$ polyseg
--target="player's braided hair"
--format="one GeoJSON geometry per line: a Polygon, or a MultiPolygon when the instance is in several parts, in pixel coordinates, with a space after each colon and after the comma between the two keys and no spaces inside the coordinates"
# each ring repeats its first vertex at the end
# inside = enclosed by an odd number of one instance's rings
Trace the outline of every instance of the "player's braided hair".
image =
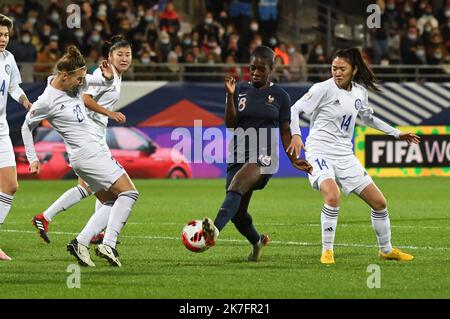
{"type": "Polygon", "coordinates": [[[2,14],[0,14],[0,26],[5,26],[9,29],[7,30],[11,30],[13,26],[13,24],[12,20],[8,17],[2,14]]]}
{"type": "Polygon", "coordinates": [[[375,91],[381,91],[376,85],[377,81],[373,73],[369,68],[363,59],[360,51],[356,48],[349,48],[347,49],[342,49],[337,51],[333,56],[333,60],[336,58],[342,58],[347,60],[353,67],[357,67],[357,72],[352,80],[364,86],[368,89],[375,91]]]}
{"type": "Polygon", "coordinates": [[[122,36],[124,35],[116,35],[112,37],[110,41],[106,41],[106,45],[109,47],[109,51],[110,55],[114,50],[121,48],[126,48],[130,47],[131,49],[131,44],[122,36]]]}
{"type": "Polygon", "coordinates": [[[56,65],[56,68],[58,72],[66,71],[68,74],[73,73],[78,70],[86,67],[86,63],[85,59],[76,46],[72,45],[67,47],[66,52],[59,60],[56,65]]]}
{"type": "Polygon", "coordinates": [[[259,46],[255,48],[251,55],[253,57],[258,57],[267,61],[270,67],[272,67],[274,64],[275,55],[274,51],[270,48],[266,46],[259,46]]]}

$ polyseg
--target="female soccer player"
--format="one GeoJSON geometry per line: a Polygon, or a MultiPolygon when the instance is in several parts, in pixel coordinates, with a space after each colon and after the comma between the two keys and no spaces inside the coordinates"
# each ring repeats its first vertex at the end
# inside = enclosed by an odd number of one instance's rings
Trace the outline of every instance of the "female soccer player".
{"type": "Polygon", "coordinates": [[[378,240],[380,258],[407,261],[412,260],[413,256],[391,246],[391,229],[386,200],[382,193],[353,154],[352,138],[357,114],[361,118],[364,124],[377,129],[398,139],[417,144],[421,139],[413,133],[404,133],[373,116],[373,111],[368,104],[368,89],[378,90],[374,83],[375,79],[373,74],[364,62],[358,49],[352,48],[338,51],[334,56],[332,62],[332,78],[312,86],[308,92],[291,107],[291,125],[292,139],[287,151],[297,157],[304,147],[299,127],[299,115],[302,111],[307,114],[312,114],[310,125],[310,133],[306,140],[305,154],[307,159],[313,166],[313,173],[308,177],[313,188],[320,191],[324,200],[324,205],[321,213],[322,243],[323,247],[320,261],[324,264],[335,264],[333,247],[340,202],[340,194],[339,185],[346,194],[355,193],[371,207],[372,224],[378,240]]]}
{"type": "Polygon", "coordinates": [[[35,152],[32,135],[32,131],[43,119],[47,119],[53,127],[62,137],[66,145],[71,165],[76,174],[80,177],[102,202],[106,204],[105,199],[115,200],[111,210],[106,206],[96,211],[80,234],[67,245],[68,251],[75,256],[81,265],[90,266],[95,266],[90,257],[88,246],[93,235],[97,233],[107,225],[103,243],[96,248],[96,254],[108,260],[111,265],[121,266],[116,249],[117,238],[126,222],[138,197],[138,192],[122,166],[113,158],[108,150],[103,146],[96,133],[91,118],[87,116],[85,106],[79,93],[87,91],[90,86],[113,86],[114,78],[112,67],[104,60],[100,66],[103,77],[98,74],[92,75],[86,75],[86,64],[84,58],[75,46],[70,46],[65,54],[56,65],[57,75],[49,77],[47,86],[44,92],[33,105],[26,117],[22,130],[22,134],[31,173],[39,173],[40,164],[35,152]]]}
{"type": "MultiPolygon", "coordinates": [[[[114,74],[114,81],[113,85],[107,87],[103,86],[90,87],[88,91],[83,93],[83,100],[87,109],[87,114],[92,120],[91,122],[99,140],[107,152],[110,152],[106,142],[106,130],[109,117],[120,123],[125,123],[125,117],[122,113],[113,111],[113,107],[120,97],[120,91],[122,78],[122,74],[128,70],[131,64],[132,58],[132,52],[130,43],[121,36],[115,36],[111,40],[108,59],[112,67],[114,74]]],[[[85,183],[79,178],[78,185],[68,190],[57,199],[43,214],[39,214],[34,217],[32,221],[34,226],[37,228],[40,235],[45,242],[49,243],[48,228],[49,224],[55,216],[73,206],[92,193],[85,183]]],[[[101,242],[102,236],[97,236],[93,238],[92,242],[96,243],[101,242]]],[[[101,75],[101,69],[97,68],[93,74],[97,76],[101,75]]],[[[100,209],[102,205],[97,198],[96,210],[100,209]]]]}
{"type": "MultiPolygon", "coordinates": [[[[9,136],[9,128],[6,117],[6,108],[8,93],[27,110],[32,106],[24,92],[20,87],[21,79],[20,73],[13,55],[6,48],[9,42],[9,37],[13,24],[12,20],[4,15],[0,14],[0,228],[3,223],[11,208],[13,198],[18,188],[17,175],[15,157],[11,140],[9,136]]],[[[0,249],[0,260],[12,260],[9,256],[0,249]]]]}
{"type": "MultiPolygon", "coordinates": [[[[225,84],[227,95],[225,117],[226,126],[234,130],[233,142],[234,146],[232,153],[233,159],[229,161],[227,169],[226,190],[226,197],[214,221],[208,218],[204,219],[203,226],[206,243],[208,247],[214,246],[219,233],[230,220],[234,223],[239,232],[252,244],[252,251],[248,257],[248,261],[260,261],[262,247],[268,244],[269,240],[268,236],[257,232],[253,224],[251,215],[247,211],[250,200],[254,190],[263,189],[271,177],[277,160],[277,145],[278,138],[275,133],[279,129],[284,147],[288,147],[291,137],[289,126],[290,116],[290,96],[281,88],[269,81],[269,77],[273,69],[274,61],[274,52],[266,46],[259,46],[253,51],[250,60],[251,81],[235,84],[235,79],[229,75],[225,79],[225,84]],[[251,135],[259,137],[252,140],[251,135]],[[250,135],[250,141],[245,142],[250,135]]],[[[299,169],[309,171],[311,167],[306,161],[292,158],[294,166],[299,169]]]]}

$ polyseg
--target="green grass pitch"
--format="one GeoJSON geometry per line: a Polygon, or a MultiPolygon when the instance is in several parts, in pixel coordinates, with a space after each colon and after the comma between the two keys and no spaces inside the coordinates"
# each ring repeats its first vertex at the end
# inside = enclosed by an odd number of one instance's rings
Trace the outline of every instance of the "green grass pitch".
{"type": "Polygon", "coordinates": [[[264,190],[255,192],[249,210],[259,231],[270,234],[272,241],[264,250],[262,259],[258,264],[245,261],[251,248],[230,222],[221,233],[217,246],[203,253],[193,253],[184,248],[179,237],[185,222],[207,216],[214,218],[224,196],[224,180],[135,180],[140,197],[129,220],[121,235],[118,247],[123,267],[115,269],[96,256],[91,247],[91,255],[97,266],[93,268],[81,267],[80,288],[68,289],[67,280],[72,273],[66,270],[76,261],[66,250],[66,245],[83,227],[93,211],[94,197],[89,198],[58,216],[50,226],[51,244],[44,243],[31,223],[31,217],[44,210],[63,192],[74,185],[75,181],[40,182],[22,181],[11,211],[0,231],[0,247],[14,259],[9,262],[0,262],[0,298],[263,298],[450,298],[450,279],[449,246],[450,224],[449,178],[375,179],[387,198],[392,227],[393,244],[413,254],[415,258],[412,262],[380,261],[377,257],[376,239],[371,226],[369,208],[356,196],[342,196],[335,250],[336,265],[324,266],[319,263],[321,249],[320,216],[322,201],[319,193],[312,190],[306,179],[272,179],[264,190]],[[369,265],[378,265],[380,269],[380,288],[368,288],[369,265]]]}

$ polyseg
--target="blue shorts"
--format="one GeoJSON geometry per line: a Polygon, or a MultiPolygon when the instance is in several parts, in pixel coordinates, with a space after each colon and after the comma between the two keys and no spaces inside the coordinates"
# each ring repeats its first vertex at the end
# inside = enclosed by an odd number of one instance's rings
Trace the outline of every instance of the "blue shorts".
{"type": "MultiPolygon", "coordinates": [[[[246,163],[236,163],[232,164],[228,164],[227,168],[226,185],[226,189],[228,190],[229,185],[230,185],[233,178],[236,174],[242,167],[246,163]]],[[[260,190],[264,188],[267,184],[272,176],[272,174],[264,174],[261,182],[254,186],[252,190],[260,190]]]]}

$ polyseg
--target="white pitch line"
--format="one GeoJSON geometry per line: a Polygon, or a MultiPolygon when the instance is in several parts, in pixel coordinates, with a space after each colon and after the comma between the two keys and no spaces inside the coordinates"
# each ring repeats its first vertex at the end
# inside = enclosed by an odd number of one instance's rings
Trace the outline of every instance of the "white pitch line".
{"type": "MultiPolygon", "coordinates": [[[[288,245],[295,246],[321,246],[321,243],[302,242],[294,241],[284,241],[272,240],[270,244],[288,245]]],[[[120,237],[127,238],[141,239],[152,240],[180,240],[180,237],[156,236],[140,236],[124,235],[120,237]]],[[[421,250],[419,249],[428,250],[450,250],[450,247],[415,246],[397,246],[400,248],[412,249],[421,250]]],[[[366,248],[378,248],[378,245],[362,244],[336,243],[335,242],[335,246],[345,247],[366,248]]],[[[36,231],[15,230],[9,229],[4,229],[0,231],[0,232],[19,233],[23,233],[36,234],[36,231]]],[[[247,240],[227,239],[220,239],[224,242],[228,242],[247,243],[247,240]]],[[[53,232],[50,234],[59,235],[78,235],[77,233],[65,232],[53,232]]]]}

